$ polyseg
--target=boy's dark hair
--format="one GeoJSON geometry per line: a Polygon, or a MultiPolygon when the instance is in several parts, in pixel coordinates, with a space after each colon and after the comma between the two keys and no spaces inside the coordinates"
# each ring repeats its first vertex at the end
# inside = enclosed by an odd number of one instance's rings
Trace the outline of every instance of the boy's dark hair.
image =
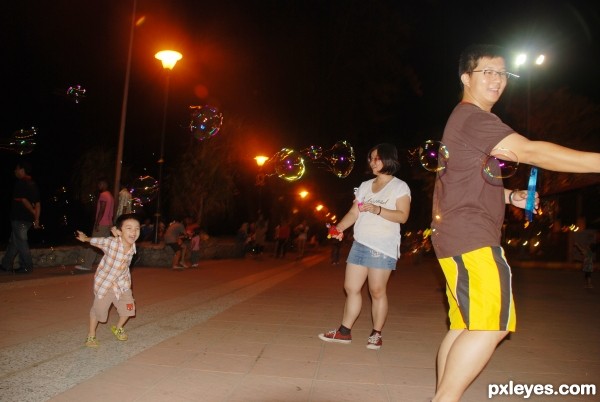
{"type": "Polygon", "coordinates": [[[466,49],[464,49],[459,58],[458,74],[460,78],[465,73],[471,73],[477,66],[480,59],[485,57],[490,58],[502,57],[506,60],[507,59],[506,50],[500,46],[488,44],[476,44],[468,46],[466,49]]]}
{"type": "MultiPolygon", "coordinates": [[[[394,145],[387,143],[382,143],[373,147],[368,153],[367,160],[370,161],[370,158],[373,151],[377,150],[378,157],[383,162],[383,166],[380,172],[384,174],[394,175],[398,171],[400,167],[400,163],[398,159],[398,153],[396,148],[394,145]]],[[[371,172],[369,169],[369,173],[371,172]]]]}
{"type": "Polygon", "coordinates": [[[140,217],[137,214],[131,213],[127,214],[123,214],[118,217],[115,223],[115,225],[119,231],[122,227],[124,221],[132,219],[135,220],[141,225],[140,217]]]}

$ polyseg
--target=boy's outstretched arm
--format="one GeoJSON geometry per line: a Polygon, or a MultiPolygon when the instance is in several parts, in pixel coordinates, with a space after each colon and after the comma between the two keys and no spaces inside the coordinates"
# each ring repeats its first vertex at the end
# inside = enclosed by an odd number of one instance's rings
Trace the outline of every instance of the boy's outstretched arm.
{"type": "Polygon", "coordinates": [[[76,231],[76,239],[82,242],[88,242],[90,241],[90,237],[89,237],[84,233],[80,231],[76,231]]]}

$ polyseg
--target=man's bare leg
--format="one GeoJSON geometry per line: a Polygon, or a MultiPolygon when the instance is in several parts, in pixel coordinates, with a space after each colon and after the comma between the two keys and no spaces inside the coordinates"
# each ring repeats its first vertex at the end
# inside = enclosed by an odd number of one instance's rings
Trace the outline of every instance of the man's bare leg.
{"type": "Polygon", "coordinates": [[[460,330],[450,330],[446,337],[443,341],[438,356],[438,386],[433,402],[457,402],[472,382],[480,373],[487,364],[500,341],[507,335],[509,331],[482,331],[460,330]]]}

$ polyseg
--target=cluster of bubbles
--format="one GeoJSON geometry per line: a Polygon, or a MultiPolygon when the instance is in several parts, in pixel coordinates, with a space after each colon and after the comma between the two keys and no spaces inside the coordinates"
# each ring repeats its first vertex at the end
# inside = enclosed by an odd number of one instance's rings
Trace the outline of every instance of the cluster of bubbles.
{"type": "Polygon", "coordinates": [[[3,149],[14,152],[20,155],[24,155],[29,154],[33,151],[37,143],[36,142],[35,137],[37,134],[37,129],[33,127],[29,129],[21,129],[14,132],[10,138],[0,139],[0,149],[3,149]]]}
{"type": "Polygon", "coordinates": [[[85,98],[86,89],[82,88],[82,86],[80,85],[76,85],[68,88],[66,92],[67,97],[74,101],[77,105],[83,98],[85,98]]]}
{"type": "Polygon", "coordinates": [[[350,174],[354,166],[355,159],[354,150],[348,142],[344,140],[336,142],[332,148],[328,150],[323,150],[321,146],[316,146],[312,145],[300,151],[296,151],[289,148],[283,148],[270,158],[268,159],[263,168],[264,174],[268,176],[275,175],[284,180],[290,182],[296,181],[303,177],[306,170],[305,161],[304,157],[331,172],[339,178],[345,178],[350,174]]]}
{"type": "MultiPolygon", "coordinates": [[[[484,159],[482,165],[482,171],[485,178],[494,179],[502,179],[511,177],[516,174],[519,164],[518,158],[511,150],[499,148],[491,151],[484,159]]],[[[422,167],[431,172],[441,172],[446,168],[450,156],[447,147],[441,141],[427,140],[419,147],[409,152],[411,161],[418,160],[422,167]]]]}
{"type": "Polygon", "coordinates": [[[189,106],[191,119],[187,127],[191,134],[199,141],[211,138],[218,134],[223,122],[223,114],[215,107],[207,105],[202,106],[189,106]]]}

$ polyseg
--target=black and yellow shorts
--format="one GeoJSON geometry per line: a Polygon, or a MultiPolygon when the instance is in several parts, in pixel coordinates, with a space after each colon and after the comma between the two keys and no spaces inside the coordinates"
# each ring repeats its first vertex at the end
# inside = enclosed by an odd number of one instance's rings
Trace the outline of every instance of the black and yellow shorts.
{"type": "Polygon", "coordinates": [[[500,246],[481,248],[458,256],[438,259],[446,278],[446,290],[449,306],[450,329],[489,330],[500,330],[514,332],[516,327],[516,316],[512,292],[512,273],[500,246]]]}

